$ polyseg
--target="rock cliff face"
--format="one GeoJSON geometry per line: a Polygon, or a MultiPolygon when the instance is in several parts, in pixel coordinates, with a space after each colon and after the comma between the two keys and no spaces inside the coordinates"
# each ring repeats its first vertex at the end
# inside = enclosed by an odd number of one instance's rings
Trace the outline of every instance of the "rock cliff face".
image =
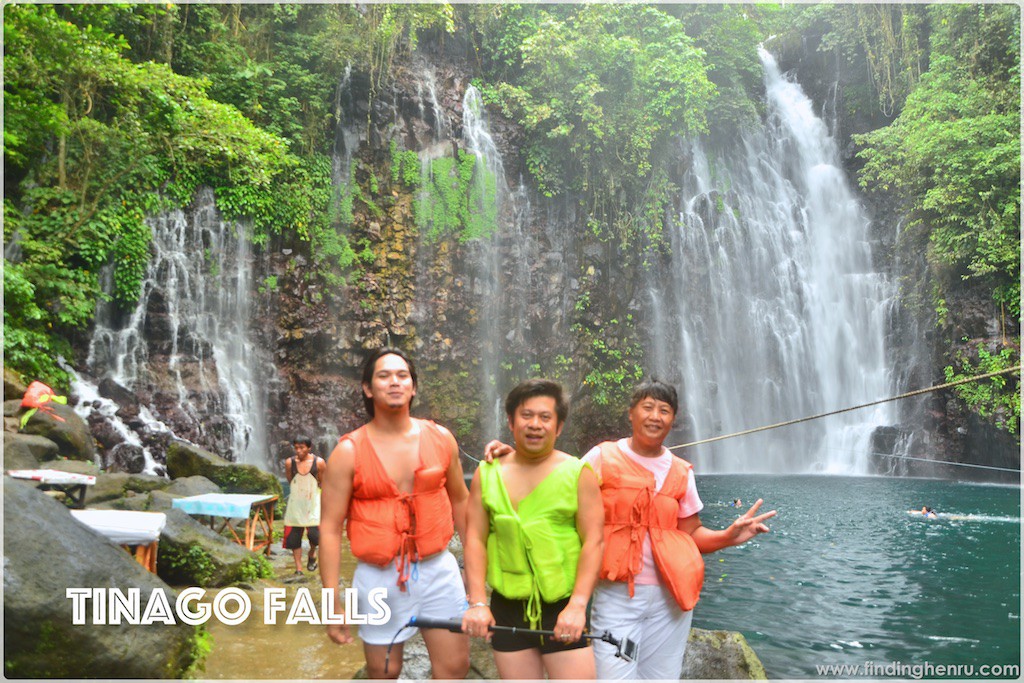
{"type": "Polygon", "coordinates": [[[353,221],[344,229],[351,244],[365,245],[359,274],[326,296],[322,285],[307,280],[308,244],[276,242],[268,247],[267,272],[277,277],[277,287],[256,325],[262,343],[271,348],[283,380],[281,389],[269,398],[271,439],[282,453],[288,452],[285,442],[297,433],[309,433],[326,452],[340,435],[364,421],[358,372],[366,350],[386,343],[410,349],[420,373],[416,413],[440,416],[468,451],[475,452],[495,433],[485,426],[504,422],[493,404],[516,380],[540,373],[538,358],[571,347],[567,315],[580,284],[567,274],[577,270],[576,246],[564,242],[576,217],[569,203],[537,199],[522,182],[518,147],[523,132],[491,110],[487,112],[488,129],[504,162],[504,195],[499,197],[500,231],[491,239],[469,243],[455,234],[424,235],[415,218],[416,191],[393,177],[391,146],[450,158],[465,146],[463,114],[469,67],[455,58],[434,63],[416,61],[398,68],[393,87],[370,105],[357,80],[350,84],[354,112],[361,121],[372,105],[378,125],[360,128],[358,150],[352,157],[353,180],[370,202],[353,202],[353,221]],[[495,373],[500,390],[486,391],[488,372],[495,373]],[[488,357],[496,360],[494,368],[484,368],[488,357]]]}
{"type": "MultiPolygon", "coordinates": [[[[256,350],[249,360],[251,407],[258,410],[259,431],[241,433],[225,419],[230,401],[213,389],[223,371],[219,363],[171,365],[170,351],[189,341],[208,360],[213,353],[170,320],[166,298],[156,293],[148,300],[146,342],[156,359],[140,404],[154,406],[169,430],[227,457],[236,457],[249,443],[266,442],[258,457],[278,473],[296,434],[310,435],[319,453],[327,456],[339,436],[364,422],[358,372],[366,349],[389,343],[409,350],[418,364],[420,383],[414,414],[434,416],[455,432],[463,449],[475,455],[486,441],[504,432],[500,399],[519,379],[557,373],[573,396],[573,410],[559,446],[580,453],[598,441],[621,434],[626,425],[619,396],[610,402],[588,375],[599,357],[652,371],[657,340],[649,330],[670,302],[647,302],[645,284],[672,269],[671,254],[642,246],[628,253],[590,236],[572,196],[553,201],[535,194],[522,167],[522,129],[489,108],[483,125],[467,108],[467,90],[473,70],[469,62],[440,52],[398,64],[392,85],[371,101],[368,85],[355,76],[339,85],[339,127],[335,164],[340,204],[351,205],[351,220],[339,220],[338,227],[358,254],[358,267],[330,286],[313,276],[310,244],[274,236],[260,252],[236,256],[248,267],[248,324],[243,342],[256,350]],[[489,240],[465,240],[451,232],[429,235],[416,223],[418,192],[395,173],[396,151],[416,151],[421,165],[436,159],[455,159],[484,133],[493,145],[492,157],[501,161],[496,182],[498,230],[489,240]],[[157,376],[183,378],[172,391],[157,376]]],[[[967,287],[950,297],[949,329],[939,329],[927,306],[912,305],[924,287],[906,291],[890,319],[887,346],[905,389],[938,383],[951,339],[997,339],[1000,328],[997,312],[967,287]]],[[[900,422],[876,434],[877,447],[889,452],[914,435],[911,455],[942,460],[968,459],[982,463],[1020,463],[1015,440],[971,416],[952,395],[935,395],[900,406],[900,422]]],[[[844,117],[843,89],[859,87],[857,73],[838,70],[806,45],[782,54],[782,70],[799,67],[798,76],[824,118],[833,121],[850,174],[857,167],[848,136],[886,123],[872,112],[844,117]]],[[[893,279],[913,282],[922,271],[919,251],[897,241],[900,208],[875,198],[868,204],[877,265],[893,279]]],[[[103,461],[130,471],[138,469],[139,453],[126,447],[96,418],[103,461]]],[[[170,433],[153,430],[142,443],[161,464],[170,433]]],[[[707,220],[713,220],[724,202],[711,191],[705,196],[707,220]]],[[[126,421],[140,423],[138,402],[119,401],[126,421]]],[[[883,459],[874,466],[879,471],[917,474],[883,459]]],[[[677,438],[687,439],[691,422],[682,414],[677,438]]],[[[680,146],[680,170],[694,162],[688,150],[680,146]]],[[[110,384],[99,393],[113,399],[117,385],[110,384]]],[[[626,393],[635,380],[624,375],[619,382],[626,393]]],[[[680,281],[695,282],[701,274],[687,272],[680,281]]],[[[672,296],[700,296],[678,290],[672,296]]]]}

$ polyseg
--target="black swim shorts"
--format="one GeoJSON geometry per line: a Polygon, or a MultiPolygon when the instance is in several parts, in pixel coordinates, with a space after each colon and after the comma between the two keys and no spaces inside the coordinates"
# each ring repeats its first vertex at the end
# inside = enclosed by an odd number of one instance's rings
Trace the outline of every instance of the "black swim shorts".
{"type": "Polygon", "coordinates": [[[284,540],[284,548],[291,550],[301,548],[302,544],[303,531],[305,531],[309,540],[311,546],[318,546],[320,541],[319,526],[307,527],[292,526],[287,528],[287,533],[284,540]]]}
{"type": "MultiPolygon", "coordinates": [[[[527,635],[519,633],[515,634],[504,631],[493,631],[491,643],[494,650],[500,652],[514,652],[532,648],[540,648],[542,654],[571,650],[590,646],[589,640],[582,637],[574,643],[563,643],[550,636],[527,635]]],[[[526,618],[526,610],[527,600],[510,599],[492,591],[490,609],[497,625],[529,629],[530,625],[526,618]]],[[[553,630],[560,612],[568,605],[569,597],[558,601],[541,603],[541,630],[553,630]]]]}

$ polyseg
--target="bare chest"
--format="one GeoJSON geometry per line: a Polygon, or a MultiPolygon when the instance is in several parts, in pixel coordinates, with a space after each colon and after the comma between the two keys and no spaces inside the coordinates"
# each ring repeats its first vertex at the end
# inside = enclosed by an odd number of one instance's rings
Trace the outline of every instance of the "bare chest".
{"type": "Polygon", "coordinates": [[[411,437],[377,437],[371,438],[371,442],[385,472],[394,483],[399,490],[408,493],[413,491],[414,474],[421,465],[419,435],[411,437]]]}
{"type": "Polygon", "coordinates": [[[546,462],[538,466],[527,466],[511,463],[506,464],[502,469],[502,480],[513,508],[518,508],[521,501],[532,493],[551,473],[557,465],[557,462],[546,462]]]}

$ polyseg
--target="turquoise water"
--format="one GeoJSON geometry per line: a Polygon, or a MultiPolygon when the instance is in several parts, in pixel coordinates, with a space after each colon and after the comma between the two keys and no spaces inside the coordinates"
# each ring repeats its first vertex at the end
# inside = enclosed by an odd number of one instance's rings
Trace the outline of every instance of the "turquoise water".
{"type": "MultiPolygon", "coordinates": [[[[858,678],[851,669],[845,674],[820,672],[817,666],[836,665],[884,666],[896,661],[904,665],[1020,665],[1021,553],[1020,488],[927,480],[809,476],[698,475],[698,490],[706,506],[700,517],[708,528],[724,528],[738,513],[726,503],[738,496],[747,506],[759,497],[765,498],[764,512],[775,507],[780,515],[768,523],[773,531],[745,545],[706,556],[706,583],[694,617],[694,627],[741,631],[761,658],[771,678],[858,678]],[[951,517],[928,519],[906,513],[925,504],[951,517]]],[[[966,669],[953,678],[967,678],[966,669]]],[[[886,677],[876,669],[873,678],[886,677]]]]}

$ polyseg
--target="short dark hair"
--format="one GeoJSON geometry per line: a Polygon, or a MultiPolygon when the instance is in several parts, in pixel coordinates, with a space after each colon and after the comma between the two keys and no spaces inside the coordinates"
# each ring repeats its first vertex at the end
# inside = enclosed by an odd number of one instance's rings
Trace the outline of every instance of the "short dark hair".
{"type": "Polygon", "coordinates": [[[636,387],[632,395],[629,407],[634,408],[638,403],[647,398],[650,398],[667,403],[671,406],[674,414],[678,414],[678,396],[675,388],[654,378],[653,378],[642,383],[636,387]]]}
{"type": "Polygon", "coordinates": [[[313,444],[312,440],[307,436],[301,435],[293,438],[292,444],[295,445],[301,444],[312,448],[313,444]]]}
{"type": "Polygon", "coordinates": [[[563,424],[568,418],[569,404],[559,383],[545,379],[530,379],[521,383],[511,390],[506,399],[505,406],[506,415],[509,419],[513,418],[518,407],[531,398],[542,396],[552,397],[555,401],[558,424],[563,424]]]}
{"type": "MultiPolygon", "coordinates": [[[[388,355],[395,355],[403,359],[408,367],[414,388],[417,388],[417,374],[413,361],[402,351],[392,347],[382,347],[371,353],[366,359],[362,368],[362,385],[372,385],[372,380],[375,369],[376,363],[382,357],[388,355]]],[[[375,414],[373,399],[367,396],[363,392],[363,401],[365,409],[371,420],[375,414]]],[[[415,397],[410,400],[410,408],[413,401],[415,397]]]]}

